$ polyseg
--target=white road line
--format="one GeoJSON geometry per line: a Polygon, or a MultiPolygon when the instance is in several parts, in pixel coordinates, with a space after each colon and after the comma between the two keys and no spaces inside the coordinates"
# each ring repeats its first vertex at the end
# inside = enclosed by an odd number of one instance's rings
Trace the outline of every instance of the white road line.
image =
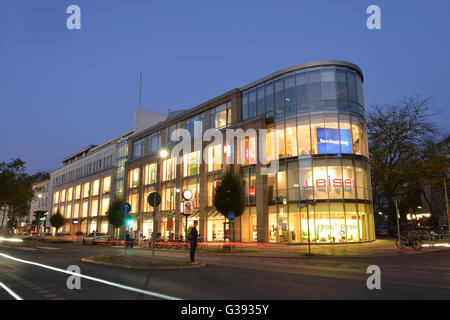
{"type": "Polygon", "coordinates": [[[18,300],[23,300],[22,298],[9,288],[1,282],[0,283],[0,287],[1,287],[9,294],[15,299],[18,300]]]}
{"type": "Polygon", "coordinates": [[[31,251],[35,251],[38,250],[34,248],[22,247],[18,247],[16,248],[20,250],[31,251]]]}
{"type": "Polygon", "coordinates": [[[112,282],[98,278],[72,272],[62,269],[38,263],[17,258],[1,253],[0,252],[0,256],[4,258],[18,262],[32,265],[63,273],[75,276],[89,280],[101,283],[122,289],[147,295],[163,299],[172,300],[181,300],[181,299],[174,297],[154,292],[144,290],[112,282]]]}
{"type": "Polygon", "coordinates": [[[51,250],[60,250],[60,248],[53,247],[49,247],[39,246],[36,248],[51,250]]]}

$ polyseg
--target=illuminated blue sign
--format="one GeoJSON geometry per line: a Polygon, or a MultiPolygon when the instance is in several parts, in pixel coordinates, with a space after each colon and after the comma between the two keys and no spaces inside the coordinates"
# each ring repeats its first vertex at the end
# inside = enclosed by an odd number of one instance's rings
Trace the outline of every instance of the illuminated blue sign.
{"type": "Polygon", "coordinates": [[[317,140],[318,154],[333,153],[351,153],[351,134],[349,129],[340,129],[340,130],[332,128],[317,128],[317,140]],[[340,134],[340,144],[339,141],[339,132],[340,134]],[[340,145],[341,151],[339,148],[340,145]]]}

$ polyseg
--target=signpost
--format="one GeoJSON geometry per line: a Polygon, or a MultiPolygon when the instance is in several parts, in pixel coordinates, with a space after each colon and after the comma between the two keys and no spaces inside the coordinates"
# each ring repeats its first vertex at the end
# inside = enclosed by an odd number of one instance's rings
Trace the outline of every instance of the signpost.
{"type": "Polygon", "coordinates": [[[192,207],[193,209],[193,202],[189,200],[192,198],[192,193],[189,189],[185,189],[182,193],[182,196],[185,201],[182,201],[182,208],[181,212],[185,217],[185,241],[187,244],[188,238],[188,233],[187,235],[188,229],[188,216],[192,214],[193,212],[192,207]]]}
{"type": "Polygon", "coordinates": [[[307,215],[308,235],[308,254],[311,255],[311,250],[310,231],[310,224],[309,209],[309,205],[315,206],[316,204],[317,203],[313,200],[307,200],[306,203],[299,203],[297,207],[302,208],[306,207],[307,211],[307,215]]]}
{"type": "Polygon", "coordinates": [[[157,225],[156,220],[157,209],[161,202],[161,198],[160,194],[156,192],[151,192],[153,193],[150,193],[147,199],[149,205],[153,207],[153,223],[152,242],[151,240],[152,248],[152,262],[153,264],[154,252],[154,251],[156,236],[157,225]]]}
{"type": "Polygon", "coordinates": [[[124,215],[124,226],[123,224],[124,230],[124,253],[126,256],[126,250],[127,244],[126,237],[127,233],[126,228],[126,217],[131,211],[131,205],[128,203],[126,202],[122,204],[121,209],[121,210],[124,215]]]}

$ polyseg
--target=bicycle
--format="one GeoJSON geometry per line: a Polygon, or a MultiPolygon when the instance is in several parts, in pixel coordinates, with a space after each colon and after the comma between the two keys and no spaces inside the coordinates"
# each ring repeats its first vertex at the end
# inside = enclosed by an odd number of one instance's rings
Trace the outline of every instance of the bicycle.
{"type": "Polygon", "coordinates": [[[408,236],[406,237],[401,237],[401,238],[396,240],[396,245],[399,249],[403,249],[407,247],[410,247],[416,250],[420,250],[422,247],[422,243],[420,239],[412,236],[408,236]]]}

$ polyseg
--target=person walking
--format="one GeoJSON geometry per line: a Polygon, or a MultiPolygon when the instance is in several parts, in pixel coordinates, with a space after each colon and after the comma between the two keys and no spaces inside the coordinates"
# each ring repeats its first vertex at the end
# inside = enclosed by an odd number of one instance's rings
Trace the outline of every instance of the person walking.
{"type": "Polygon", "coordinates": [[[190,242],[190,254],[191,264],[197,264],[199,263],[195,261],[195,253],[197,246],[198,237],[198,233],[197,229],[198,221],[194,221],[194,225],[192,228],[191,227],[188,235],[188,239],[190,242]]]}

